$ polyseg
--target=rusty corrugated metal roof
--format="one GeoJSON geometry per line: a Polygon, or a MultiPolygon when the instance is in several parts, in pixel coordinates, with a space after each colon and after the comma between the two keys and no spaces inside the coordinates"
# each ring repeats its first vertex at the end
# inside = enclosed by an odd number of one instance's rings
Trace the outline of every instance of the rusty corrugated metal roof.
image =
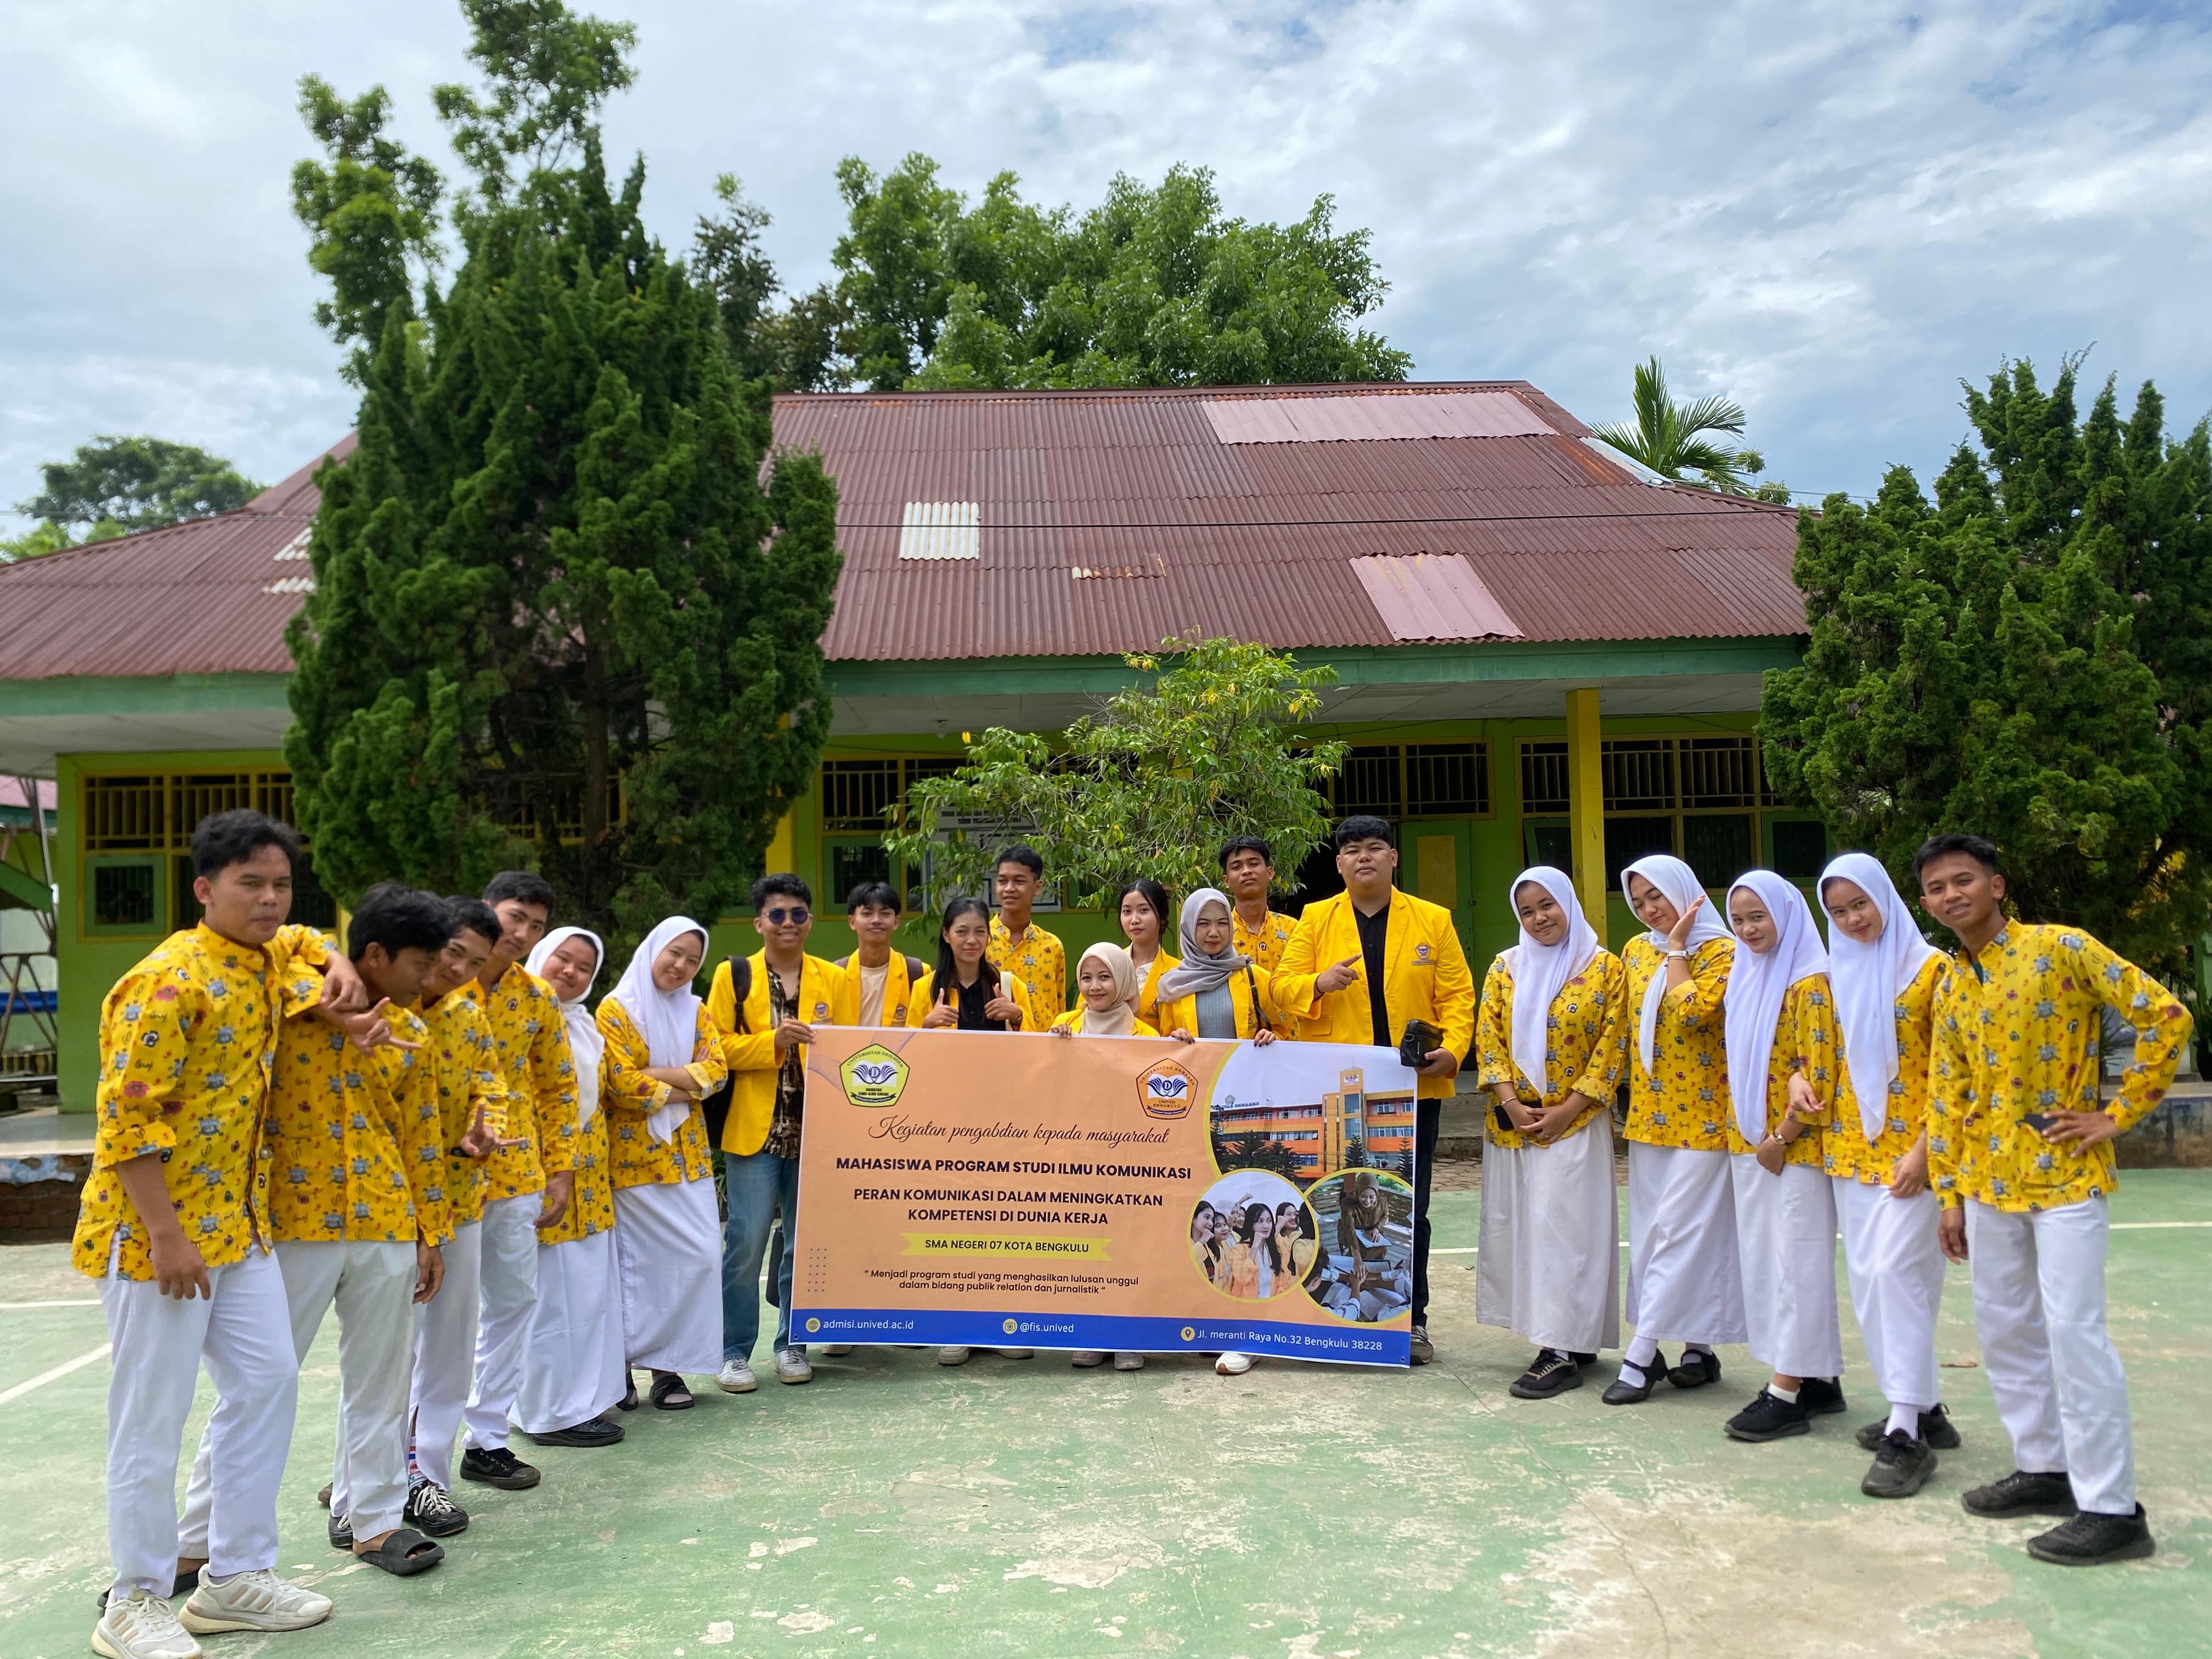
{"type": "MultiPolygon", "coordinates": [[[[1803,631],[1802,601],[1790,580],[1796,515],[1786,508],[1641,483],[1585,446],[1583,423],[1527,383],[801,395],[776,399],[774,434],[781,446],[818,449],[838,483],[844,570],[823,647],[834,660],[892,660],[1101,654],[1145,649],[1195,632],[1296,648],[1401,643],[1354,562],[1427,558],[1433,571],[1464,568],[1498,614],[1470,609],[1463,624],[1507,623],[1531,641],[1777,636],[1803,631]],[[975,557],[901,559],[902,529],[921,507],[972,504],[976,513],[975,557]],[[1224,443],[1222,430],[1274,436],[1224,443]]],[[[281,560],[315,511],[311,465],[237,513],[0,568],[0,678],[288,670],[282,629],[299,603],[305,565],[281,560]]]]}

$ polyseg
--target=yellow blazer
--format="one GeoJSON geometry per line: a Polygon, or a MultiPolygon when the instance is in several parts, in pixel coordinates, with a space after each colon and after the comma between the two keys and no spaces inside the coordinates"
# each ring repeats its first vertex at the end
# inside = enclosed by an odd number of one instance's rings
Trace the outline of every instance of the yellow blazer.
{"type": "MultiPolygon", "coordinates": [[[[927,970],[908,996],[906,1024],[910,1028],[922,1028],[934,1000],[934,969],[927,970]]],[[[1001,988],[1023,1012],[1022,1031],[1041,1030],[1029,988],[1019,978],[1002,969],[999,970],[1001,988]]]]}
{"type": "MultiPolygon", "coordinates": [[[[763,951],[750,957],[750,981],[744,1007],[744,1030],[738,1030],[732,969],[727,960],[715,967],[707,1001],[707,1013],[720,1037],[721,1055],[731,1076],[731,1100],[721,1142],[724,1152],[744,1157],[758,1152],[764,1144],[774,1114],[778,1066],[769,1016],[769,971],[763,951]]],[[[803,962],[795,1014],[808,1024],[836,1024],[836,1010],[843,994],[844,976],[832,963],[807,954],[803,962]]]]}
{"type": "MultiPolygon", "coordinates": [[[[1336,993],[1318,994],[1315,981],[1322,970],[1361,951],[1357,920],[1348,893],[1340,893],[1306,907],[1273,975],[1273,990],[1280,1010],[1294,1022],[1297,1039],[1396,1048],[1406,1020],[1422,1018],[1443,1030],[1440,1046],[1464,1058],[1473,1040],[1477,990],[1448,909],[1394,889],[1387,931],[1385,994],[1389,1017],[1400,1029],[1384,1034],[1373,1031],[1365,971],[1336,993]]],[[[1445,1098],[1455,1093],[1452,1078],[1418,1078],[1419,1098],[1445,1098]]]]}
{"type": "MultiPolygon", "coordinates": [[[[1255,964],[1249,976],[1239,970],[1228,982],[1240,1039],[1255,1036],[1262,1026],[1280,1027],[1285,1022],[1273,994],[1272,975],[1255,964]],[[1255,1010],[1254,993],[1256,988],[1258,1001],[1255,1010]]],[[[1195,995],[1175,999],[1160,1005],[1158,1024],[1163,1033],[1171,1035],[1179,1029],[1198,1035],[1195,995]]]]}
{"type": "MultiPolygon", "coordinates": [[[[914,986],[908,975],[906,954],[893,950],[887,965],[879,1028],[905,1026],[914,986]]],[[[860,972],[854,957],[847,957],[832,964],[840,970],[842,980],[842,996],[834,1007],[832,1023],[842,1025],[860,1024],[860,972]]],[[[929,976],[925,969],[923,981],[929,976]]]]}
{"type": "MultiPolygon", "coordinates": [[[[1052,1022],[1051,1030],[1068,1030],[1078,1035],[1085,1035],[1085,1021],[1088,1011],[1085,1006],[1080,1004],[1070,1010],[1052,1022]]],[[[1142,1018],[1134,1018],[1131,1036],[1158,1038],[1163,1033],[1142,1018]]]]}
{"type": "MultiPolygon", "coordinates": [[[[1156,1027],[1159,1027],[1158,983],[1164,974],[1179,965],[1179,959],[1162,947],[1143,973],[1134,1005],[1138,1018],[1156,1027]]],[[[1078,987],[1073,992],[1079,1006],[1081,989],[1078,987]]]]}
{"type": "Polygon", "coordinates": [[[1317,1251],[1316,1241],[1303,1235],[1290,1243],[1291,1266],[1286,1271],[1287,1277],[1293,1282],[1302,1282],[1310,1270],[1317,1251]]]}

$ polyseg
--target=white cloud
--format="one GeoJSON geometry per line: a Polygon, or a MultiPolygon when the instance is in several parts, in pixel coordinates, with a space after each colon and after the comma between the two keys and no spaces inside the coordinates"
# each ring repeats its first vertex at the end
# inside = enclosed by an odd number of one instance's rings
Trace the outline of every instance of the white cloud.
{"type": "MultiPolygon", "coordinates": [[[[647,211],[664,237],[683,241],[718,172],[735,169],[778,218],[770,246],[794,285],[823,277],[841,216],[831,169],[848,152],[883,167],[919,148],[966,189],[1012,167],[1036,197],[1089,204],[1117,168],[1153,178],[1178,159],[1213,167],[1232,212],[1289,218],[1323,191],[1338,197],[1340,223],[1368,225],[1394,291],[1379,323],[1428,378],[1526,376],[1592,422],[1623,412],[1630,364],[1658,351],[1682,391],[1727,390],[1751,406],[1753,439],[1793,484],[1869,492],[1893,459],[1932,470],[1965,429],[1954,384],[2019,352],[2045,362],[2096,341],[2091,370],[2158,380],[2182,422],[2212,404],[2212,346],[2197,324],[2212,206],[2212,119],[2200,113],[2212,45],[2194,8],[2083,1],[1883,10],[1850,0],[1669,9],[1605,0],[1348,0],[1013,6],[966,0],[714,7],[605,3],[639,21],[641,82],[610,113],[611,150],[648,156],[647,211]]],[[[37,465],[97,430],[143,429],[223,449],[258,477],[281,476],[344,427],[351,403],[307,314],[317,295],[288,205],[286,172],[306,145],[291,106],[297,76],[316,70],[349,94],[381,80],[398,98],[408,137],[445,161],[426,88],[463,74],[460,23],[448,0],[389,0],[382,6],[19,0],[0,16],[0,222],[9,228],[0,302],[0,505],[31,493],[37,465]]]]}

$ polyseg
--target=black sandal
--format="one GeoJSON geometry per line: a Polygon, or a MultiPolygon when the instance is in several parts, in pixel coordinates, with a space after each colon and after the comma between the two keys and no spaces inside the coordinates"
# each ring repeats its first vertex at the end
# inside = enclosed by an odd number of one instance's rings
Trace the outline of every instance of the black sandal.
{"type": "Polygon", "coordinates": [[[626,1390],[622,1398],[617,1402],[619,1409],[627,1412],[637,1410],[640,1403],[640,1398],[635,1386],[634,1375],[625,1369],[626,1390]]]}
{"type": "Polygon", "coordinates": [[[435,1566],[445,1558],[443,1547],[411,1528],[399,1528],[388,1534],[383,1542],[370,1551],[356,1553],[357,1559],[375,1566],[396,1577],[413,1576],[435,1566]]]}
{"type": "Polygon", "coordinates": [[[681,1376],[674,1373],[655,1376],[650,1387],[649,1398],[654,1408],[665,1411],[678,1411],[692,1408],[696,1401],[681,1376]]]}

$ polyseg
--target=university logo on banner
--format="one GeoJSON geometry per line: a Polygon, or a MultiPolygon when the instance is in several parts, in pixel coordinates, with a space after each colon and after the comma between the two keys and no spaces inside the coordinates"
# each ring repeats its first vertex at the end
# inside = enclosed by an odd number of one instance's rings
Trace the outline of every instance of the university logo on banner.
{"type": "Polygon", "coordinates": [[[1153,1118],[1178,1119],[1188,1115],[1196,1094],[1195,1082],[1189,1072],[1172,1057],[1158,1060],[1140,1073],[1136,1082],[1145,1113],[1153,1118]]]}
{"type": "Polygon", "coordinates": [[[908,1084],[910,1068],[901,1057],[878,1044],[871,1044],[851,1055],[839,1070],[843,1092],[849,1104],[860,1108],[887,1108],[896,1103],[908,1084]]]}

